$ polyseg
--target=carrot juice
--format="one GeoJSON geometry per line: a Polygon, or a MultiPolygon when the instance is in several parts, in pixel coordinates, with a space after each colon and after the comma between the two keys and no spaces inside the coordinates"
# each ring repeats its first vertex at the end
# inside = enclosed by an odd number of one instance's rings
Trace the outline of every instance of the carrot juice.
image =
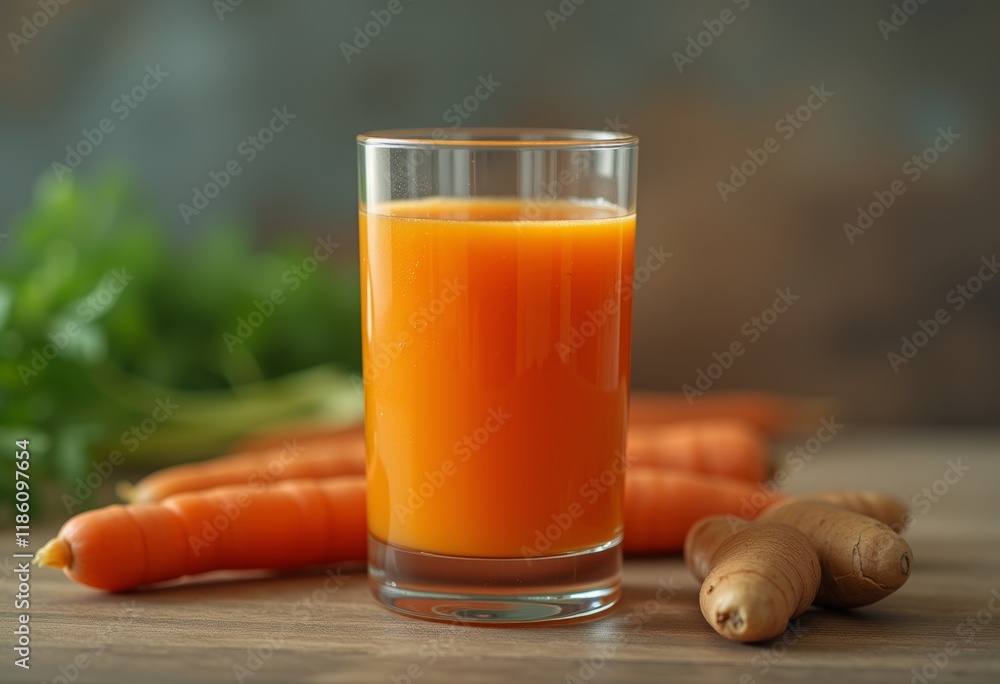
{"type": "Polygon", "coordinates": [[[360,212],[363,344],[368,450],[368,525],[372,537],[385,544],[433,554],[493,559],[553,556],[592,549],[615,542],[622,534],[621,506],[630,357],[631,291],[636,215],[609,203],[569,200],[541,203],[511,198],[437,198],[388,201],[360,212]]]}

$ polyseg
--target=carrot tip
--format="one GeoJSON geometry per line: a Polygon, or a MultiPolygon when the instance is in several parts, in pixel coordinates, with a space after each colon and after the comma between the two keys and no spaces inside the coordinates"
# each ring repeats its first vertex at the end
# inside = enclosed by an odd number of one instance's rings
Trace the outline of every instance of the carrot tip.
{"type": "Polygon", "coordinates": [[[116,483],[115,487],[115,491],[119,498],[129,503],[135,503],[141,498],[138,489],[129,482],[124,480],[116,483]]]}
{"type": "Polygon", "coordinates": [[[63,539],[56,537],[48,542],[36,553],[32,562],[39,567],[45,567],[64,568],[69,566],[72,561],[72,552],[68,543],[63,539]]]}

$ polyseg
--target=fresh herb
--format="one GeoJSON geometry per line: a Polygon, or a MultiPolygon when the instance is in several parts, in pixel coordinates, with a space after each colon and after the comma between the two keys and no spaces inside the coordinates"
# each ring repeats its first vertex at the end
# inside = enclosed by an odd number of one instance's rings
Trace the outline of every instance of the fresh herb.
{"type": "MultiPolygon", "coordinates": [[[[359,287],[355,261],[324,237],[295,236],[262,250],[254,249],[248,228],[228,223],[203,227],[196,238],[183,243],[144,204],[130,182],[120,175],[108,175],[83,183],[46,177],[39,182],[32,207],[9,228],[0,246],[0,451],[6,467],[13,458],[15,439],[31,438],[32,478],[59,481],[67,490],[79,485],[116,451],[133,467],[189,460],[215,453],[247,432],[294,421],[341,423],[360,418],[361,396],[350,376],[360,370],[359,287]]],[[[13,478],[0,478],[0,498],[11,501],[13,478]]]]}

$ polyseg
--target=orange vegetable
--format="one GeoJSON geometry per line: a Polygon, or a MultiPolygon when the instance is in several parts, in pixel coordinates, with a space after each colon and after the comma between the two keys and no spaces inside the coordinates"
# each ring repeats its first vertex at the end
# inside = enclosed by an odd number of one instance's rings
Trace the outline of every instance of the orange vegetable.
{"type": "Polygon", "coordinates": [[[179,492],[202,490],[229,485],[248,485],[260,488],[276,481],[294,479],[319,479],[349,475],[363,475],[365,471],[365,442],[363,432],[352,431],[329,435],[324,440],[312,442],[309,446],[300,444],[282,448],[224,456],[201,462],[165,468],[146,477],[134,486],[124,484],[119,487],[119,494],[129,502],[146,502],[159,501],[179,492]]]}
{"type": "Polygon", "coordinates": [[[628,469],[625,480],[624,511],[625,530],[624,547],[625,553],[660,553],[681,551],[687,531],[701,518],[713,515],[739,515],[754,495],[760,496],[760,489],[754,484],[742,480],[682,471],[645,468],[628,469]]]}
{"type": "Polygon", "coordinates": [[[646,424],[631,425],[628,431],[628,463],[630,467],[664,467],[725,476],[755,482],[767,479],[770,467],[767,442],[759,431],[747,423],[736,420],[719,419],[660,425],[646,424]]]}
{"type": "Polygon", "coordinates": [[[64,524],[58,535],[35,554],[35,564],[60,568],[74,581],[108,591],[123,591],[188,575],[223,569],[268,569],[281,570],[367,558],[364,477],[345,477],[314,481],[306,480],[283,482],[263,489],[241,486],[181,494],[155,504],[115,505],[79,514],[64,524]]]}
{"type": "Polygon", "coordinates": [[[814,429],[816,421],[821,417],[830,415],[832,408],[828,400],[793,398],[769,393],[745,391],[723,391],[719,392],[708,392],[689,403],[683,394],[673,393],[635,392],[630,397],[629,426],[653,423],[662,424],[674,422],[723,418],[741,420],[754,426],[766,435],[774,436],[814,429]]]}

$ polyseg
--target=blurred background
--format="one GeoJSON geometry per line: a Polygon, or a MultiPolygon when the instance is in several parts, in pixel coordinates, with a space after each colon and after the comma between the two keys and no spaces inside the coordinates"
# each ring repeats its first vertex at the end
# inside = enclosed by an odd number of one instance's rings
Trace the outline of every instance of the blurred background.
{"type": "Polygon", "coordinates": [[[836,398],[851,422],[996,426],[1000,413],[1000,279],[992,276],[1000,241],[995,184],[1000,156],[1000,56],[995,37],[1000,8],[996,2],[629,1],[591,0],[376,0],[329,2],[71,2],[12,0],[0,6],[0,318],[0,426],[6,439],[29,431],[66,473],[92,473],[84,453],[104,457],[133,444],[107,425],[127,426],[138,446],[158,430],[156,453],[191,453],[230,441],[249,425],[317,416],[355,417],[360,353],[357,296],[356,133],[388,127],[541,126],[623,130],[641,137],[638,258],[659,247],[673,255],[636,293],[633,387],[678,392],[712,372],[711,390],[749,388],[836,398]],[[736,341],[747,350],[720,373],[710,365],[736,341]],[[169,422],[153,415],[164,396],[182,407],[169,422]],[[782,313],[770,312],[778,289],[798,299],[782,313]],[[268,313],[265,301],[277,288],[287,301],[268,313]]]}

